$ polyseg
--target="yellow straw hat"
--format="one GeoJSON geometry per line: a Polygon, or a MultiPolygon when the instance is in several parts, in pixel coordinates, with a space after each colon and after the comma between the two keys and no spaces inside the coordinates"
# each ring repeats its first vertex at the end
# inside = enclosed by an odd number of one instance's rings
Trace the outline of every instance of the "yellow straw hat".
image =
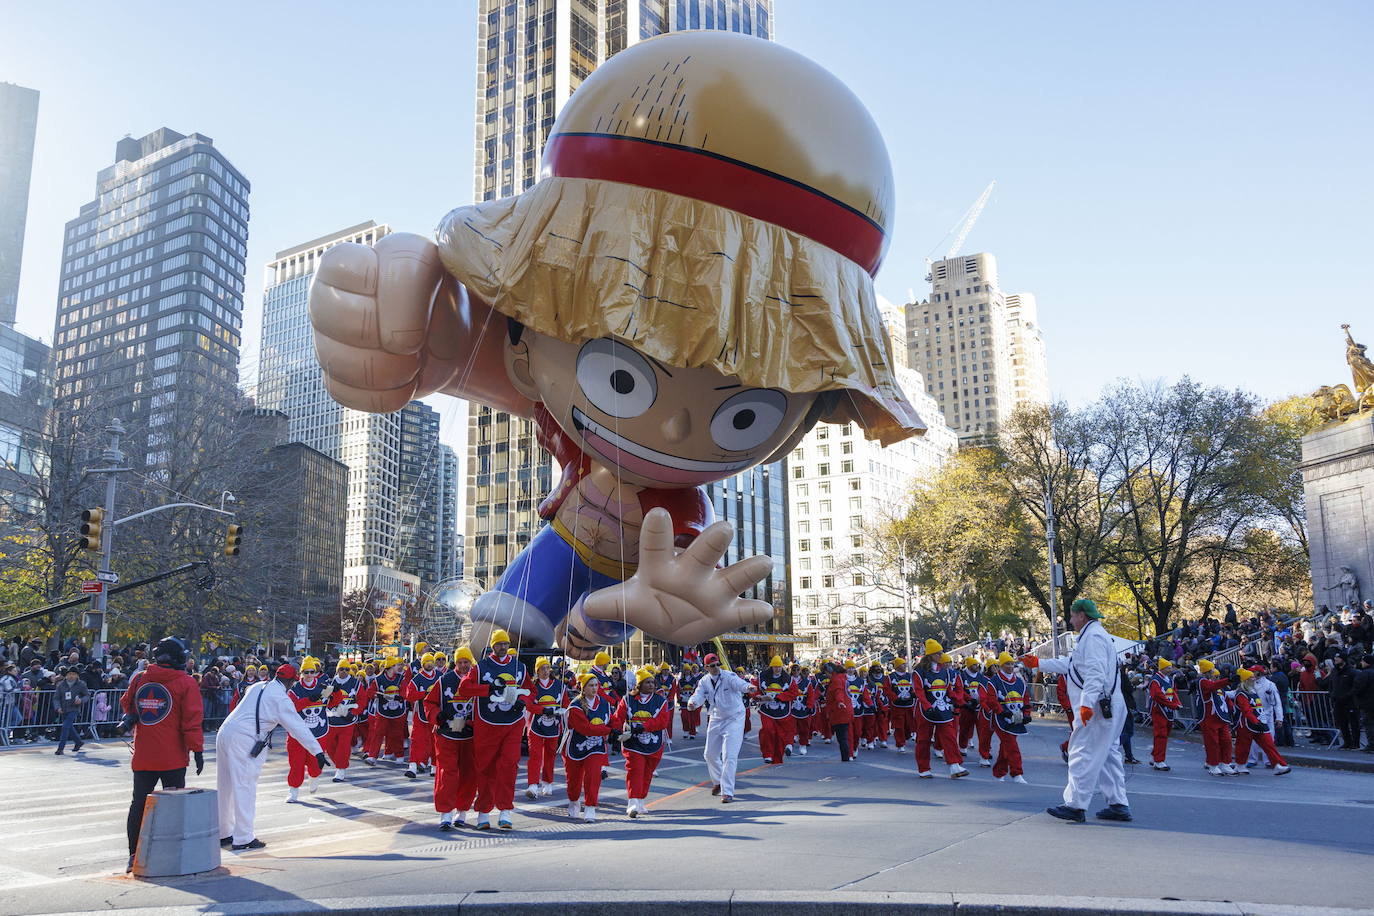
{"type": "Polygon", "coordinates": [[[611,336],[672,367],[709,367],[748,386],[794,392],[844,392],[821,402],[821,420],[858,423],[870,438],[889,444],[924,431],[924,424],[896,384],[889,342],[871,280],[887,248],[894,205],[891,165],[880,132],[869,113],[845,85],[811,60],[774,42],[722,31],[685,31],[648,40],[621,51],[591,74],[564,107],[543,150],[541,181],[520,196],[458,208],[442,219],[436,237],[444,267],[478,298],[529,329],[573,344],[611,336]]]}

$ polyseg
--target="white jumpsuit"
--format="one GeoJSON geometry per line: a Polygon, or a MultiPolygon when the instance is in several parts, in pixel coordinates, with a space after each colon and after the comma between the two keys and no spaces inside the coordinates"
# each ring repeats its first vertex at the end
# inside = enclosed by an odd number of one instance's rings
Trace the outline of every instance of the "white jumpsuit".
{"type": "Polygon", "coordinates": [[[709,704],[709,715],[704,756],[712,782],[721,785],[721,795],[733,797],[739,750],[742,742],[745,713],[743,698],[753,687],[748,682],[731,672],[723,671],[716,675],[708,675],[702,678],[689,701],[689,708],[694,709],[709,704]]]}
{"type": "MultiPolygon", "coordinates": [[[[1269,733],[1277,739],[1279,725],[1282,721],[1281,704],[1277,687],[1266,676],[1255,677],[1253,693],[1259,698],[1260,703],[1259,718],[1269,726],[1269,733]]],[[[1252,743],[1249,758],[1244,765],[1259,764],[1268,759],[1257,743],[1252,743]]]]}
{"type": "Polygon", "coordinates": [[[1095,789],[1102,793],[1108,804],[1128,805],[1125,787],[1123,754],[1119,739],[1127,715],[1124,697],[1117,683],[1119,672],[1115,644],[1099,620],[1091,619],[1079,634],[1074,650],[1068,658],[1042,659],[1038,665],[1041,671],[1068,676],[1068,689],[1074,720],[1069,744],[1068,780],[1063,796],[1065,806],[1087,810],[1095,789]],[[1102,715],[1097,701],[1111,691],[1112,719],[1102,715]],[[1082,705],[1091,708],[1094,714],[1086,724],[1081,723],[1079,709],[1082,705]]]}
{"type": "Polygon", "coordinates": [[[322,753],[321,747],[286,693],[286,687],[279,681],[274,679],[252,685],[219,728],[215,742],[220,836],[231,836],[235,846],[253,841],[257,783],[268,753],[266,749],[255,758],[249,754],[259,735],[264,736],[280,725],[311,754],[322,753]]]}

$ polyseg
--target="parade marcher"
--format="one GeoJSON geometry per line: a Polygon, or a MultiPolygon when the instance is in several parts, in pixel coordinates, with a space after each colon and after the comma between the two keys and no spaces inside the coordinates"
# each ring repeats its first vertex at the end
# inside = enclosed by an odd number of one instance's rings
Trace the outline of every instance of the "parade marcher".
{"type": "Polygon", "coordinates": [[[524,699],[529,713],[526,735],[528,749],[526,798],[551,797],[558,746],[563,734],[567,691],[563,681],[554,676],[548,657],[538,657],[534,663],[535,677],[532,683],[532,693],[524,699]]]}
{"type": "Polygon", "coordinates": [[[1200,679],[1198,683],[1203,705],[1203,717],[1201,725],[1205,754],[1205,765],[1212,776],[1237,775],[1233,759],[1233,741],[1232,730],[1236,722],[1236,713],[1233,698],[1230,693],[1230,678],[1221,674],[1209,659],[1201,659],[1196,666],[1200,679]]]}
{"type": "Polygon", "coordinates": [[[781,766],[784,756],[784,748],[790,741],[792,724],[791,703],[796,696],[792,676],[783,666],[781,656],[774,655],[770,660],[769,667],[758,677],[760,725],[759,740],[761,754],[767,763],[781,766]]]}
{"type": "Polygon", "coordinates": [[[197,776],[203,771],[203,709],[200,688],[186,670],[186,648],[180,640],[168,636],[152,649],[152,664],[132,678],[120,701],[125,717],[116,733],[123,734],[130,728],[134,730],[132,768],[134,777],[133,795],[126,823],[129,854],[128,870],[132,869],[148,795],[160,784],[163,789],[185,788],[188,757],[194,756],[197,776]]]}
{"type": "Polygon", "coordinates": [[[980,700],[983,690],[990,682],[982,672],[980,663],[974,655],[964,658],[964,669],[960,674],[965,701],[960,710],[958,742],[962,750],[971,750],[971,742],[976,734],[980,765],[984,767],[993,767],[991,755],[992,721],[981,712],[980,700]]]}
{"type": "MultiPolygon", "coordinates": [[[[417,778],[418,772],[427,771],[433,760],[433,727],[425,707],[424,700],[441,675],[437,668],[435,655],[427,652],[419,658],[419,666],[413,670],[405,685],[404,696],[410,709],[410,731],[409,762],[405,774],[407,778],[417,778]]],[[[427,644],[419,642],[416,649],[427,644]]]]}
{"type": "Polygon", "coordinates": [[[668,701],[670,713],[666,729],[665,744],[665,750],[671,750],[674,735],[673,718],[670,711],[675,707],[678,693],[677,681],[672,672],[671,666],[665,662],[660,665],[655,673],[656,689],[668,701]]]}
{"type": "Polygon", "coordinates": [[[1166,760],[1170,732],[1181,704],[1176,689],[1172,662],[1161,657],[1157,662],[1157,670],[1151,677],[1148,689],[1153,735],[1151,767],[1156,770],[1167,771],[1171,769],[1166,760]]]}
{"type": "Polygon", "coordinates": [[[869,667],[867,677],[868,681],[867,685],[874,712],[873,725],[870,729],[870,747],[888,748],[888,736],[891,730],[889,709],[890,705],[884,689],[885,674],[881,665],[876,663],[869,667]]]}
{"type": "Polygon", "coordinates": [[[466,826],[467,812],[473,805],[477,792],[477,774],[473,756],[474,713],[472,700],[460,698],[462,680],[474,666],[473,654],[466,646],[455,650],[452,669],[441,675],[426,696],[427,717],[433,725],[434,757],[435,764],[434,805],[440,816],[440,831],[449,831],[455,826],[466,826]]]}
{"type": "Polygon", "coordinates": [[[884,679],[883,688],[889,702],[889,716],[891,721],[896,749],[905,750],[907,741],[916,733],[916,702],[913,675],[907,668],[907,660],[898,656],[892,663],[893,669],[884,679]]]}
{"type": "Polygon", "coordinates": [[[713,784],[712,794],[721,796],[722,804],[733,801],[738,754],[743,738],[744,704],[747,697],[758,689],[743,678],[722,668],[720,660],[714,653],[706,655],[705,662],[707,673],[700,681],[689,702],[690,708],[699,709],[704,705],[708,707],[707,735],[704,755],[713,784]]]}
{"type": "Polygon", "coordinates": [[[806,756],[808,752],[818,700],[817,680],[811,675],[808,666],[801,666],[794,683],[796,693],[791,703],[792,724],[795,744],[799,755],[806,756]]]}
{"type": "Polygon", "coordinates": [[[567,729],[563,753],[569,817],[595,823],[603,768],[609,763],[608,737],[612,731],[611,724],[613,709],[596,673],[589,672],[579,677],[579,694],[569,707],[567,729]]]}
{"type": "Polygon", "coordinates": [[[965,700],[951,671],[938,660],[944,655],[941,645],[935,639],[926,639],[924,655],[914,675],[918,711],[915,759],[920,778],[931,778],[930,757],[932,743],[938,740],[952,779],[967,776],[969,772],[962,765],[962,756],[958,745],[955,718],[958,708],[965,700]]]}
{"type": "Polygon", "coordinates": [[[414,650],[410,659],[408,666],[412,675],[420,670],[424,663],[424,659],[425,655],[430,655],[432,661],[433,659],[432,653],[428,653],[428,643],[424,641],[419,641],[415,643],[414,650]]]}
{"type": "Polygon", "coordinates": [[[822,665],[821,680],[825,688],[821,707],[826,718],[827,728],[834,737],[839,749],[842,762],[848,762],[854,759],[849,733],[853,726],[854,710],[854,701],[849,689],[848,679],[842,665],[830,661],[822,665]]]}
{"type": "Polygon", "coordinates": [[[513,829],[514,794],[521,753],[525,706],[521,699],[531,693],[531,680],[525,666],[510,649],[510,638],[506,630],[493,630],[489,639],[490,649],[462,680],[460,698],[475,700],[474,745],[474,763],[478,777],[478,790],[475,807],[478,814],[476,828],[480,830],[490,829],[490,811],[498,810],[498,826],[502,829],[513,829]]]}
{"type": "MultiPolygon", "coordinates": [[[[334,689],[333,685],[320,679],[321,663],[317,658],[305,656],[299,670],[300,678],[286,691],[306,726],[322,747],[329,729],[327,707],[334,689]]],[[[293,737],[288,736],[286,745],[288,760],[287,784],[289,788],[287,802],[298,802],[298,793],[308,771],[310,779],[308,790],[313,795],[316,791],[323,764],[293,737]]]]}
{"type": "Polygon", "coordinates": [[[371,700],[375,688],[355,676],[352,663],[345,660],[339,660],[332,683],[333,690],[326,711],[328,729],[321,743],[335,768],[332,778],[333,782],[344,782],[350,764],[355,731],[361,712],[371,700]]]}
{"type": "MultiPolygon", "coordinates": [[[[1253,704],[1256,712],[1269,730],[1270,735],[1276,747],[1278,743],[1277,738],[1284,725],[1284,714],[1281,697],[1275,684],[1266,675],[1267,669],[1263,663],[1256,663],[1248,669],[1254,674],[1251,690],[1258,702],[1253,704]]],[[[1259,761],[1262,750],[1257,741],[1251,743],[1250,753],[1244,758],[1237,752],[1235,760],[1238,772],[1244,768],[1259,761]]],[[[1238,726],[1237,739],[1241,730],[1238,726]]],[[[1271,759],[1269,766],[1274,766],[1271,759]]]]}
{"type": "Polygon", "coordinates": [[[979,716],[987,720],[991,728],[995,729],[998,739],[998,754],[992,770],[994,777],[1000,781],[1010,780],[1024,785],[1023,766],[1018,739],[1027,733],[1027,724],[1032,717],[1031,712],[1029,682],[1023,674],[1017,672],[1015,659],[1004,650],[996,660],[998,667],[996,672],[977,681],[980,705],[979,716]]]}
{"type": "Polygon", "coordinates": [[[1258,679],[1252,670],[1242,668],[1237,673],[1240,680],[1240,688],[1235,695],[1239,725],[1236,730],[1235,757],[1239,764],[1236,768],[1236,775],[1249,775],[1250,771],[1246,765],[1252,742],[1261,749],[1275,769],[1275,775],[1284,775],[1292,771],[1275,746],[1271,725],[1264,717],[1264,700],[1256,683],[1258,679]]]}
{"type": "Polygon", "coordinates": [[[1119,738],[1125,714],[1115,643],[1101,622],[1102,614],[1091,599],[1079,598],[1070,607],[1070,624],[1079,636],[1070,657],[1040,659],[1033,655],[1022,656],[1021,662],[1028,668],[1036,668],[1068,678],[1074,721],[1068,749],[1068,779],[1063,795],[1063,804],[1046,810],[1052,816],[1073,822],[1084,823],[1086,810],[1095,791],[1101,791],[1109,805],[1094,814],[1099,820],[1128,821],[1132,819],[1125,787],[1123,756],[1119,738]]]}
{"type": "Polygon", "coordinates": [[[246,692],[241,703],[226,718],[219,728],[216,740],[216,763],[221,845],[229,845],[233,850],[258,849],[267,845],[254,834],[257,783],[267,756],[266,749],[269,736],[275,728],[281,727],[315,757],[321,768],[327,762],[319,742],[299,714],[288,692],[298,677],[294,666],[284,664],[277,667],[273,679],[257,683],[246,692]]]}
{"type": "Polygon", "coordinates": [[[757,680],[750,677],[746,669],[738,665],[733,672],[743,680],[756,688],[755,693],[742,697],[742,703],[744,710],[744,723],[743,734],[748,735],[752,730],[752,711],[756,701],[757,693],[757,680]]]}
{"type": "Polygon", "coordinates": [[[679,680],[677,693],[683,730],[687,738],[691,740],[696,739],[701,720],[701,710],[690,708],[689,701],[702,676],[697,670],[695,664],[689,662],[683,664],[683,670],[679,680]]]}
{"type": "Polygon", "coordinates": [[[636,689],[621,700],[612,717],[612,729],[622,731],[621,743],[627,769],[627,815],[633,819],[649,813],[645,804],[654,773],[665,751],[665,731],[671,724],[673,706],[669,699],[657,686],[657,679],[653,669],[641,669],[636,678],[636,689]]]}
{"type": "Polygon", "coordinates": [[[406,690],[410,672],[399,656],[391,656],[384,661],[382,670],[372,681],[374,688],[375,714],[369,717],[368,735],[365,747],[365,763],[374,767],[378,759],[395,761],[400,760],[405,751],[406,729],[409,706],[406,700],[406,690]]]}
{"type": "Polygon", "coordinates": [[[1134,686],[1130,674],[1129,666],[1123,661],[1119,666],[1119,674],[1123,697],[1126,704],[1126,714],[1119,740],[1123,751],[1123,763],[1127,765],[1137,765],[1141,762],[1135,757],[1132,744],[1135,731],[1135,721],[1137,713],[1137,702],[1135,698],[1134,686]]]}

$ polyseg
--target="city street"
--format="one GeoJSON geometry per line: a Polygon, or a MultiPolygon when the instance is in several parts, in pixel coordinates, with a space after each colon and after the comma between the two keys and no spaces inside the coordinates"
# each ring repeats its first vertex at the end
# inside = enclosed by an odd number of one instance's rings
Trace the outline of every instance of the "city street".
{"type": "MultiPolygon", "coordinates": [[[[677,739],[655,780],[649,818],[632,822],[623,815],[624,779],[613,774],[604,790],[599,824],[569,823],[560,803],[522,803],[513,833],[438,832],[427,779],[405,780],[398,766],[354,767],[345,786],[323,779],[317,796],[285,804],[284,752],[274,749],[259,789],[258,834],[269,847],[252,855],[225,852],[223,868],[204,876],[140,882],[124,876],[124,821],[130,789],[127,748],[119,740],[90,745],[77,757],[55,758],[47,747],[1,753],[0,890],[4,913],[31,914],[174,905],[450,894],[477,891],[673,891],[677,899],[733,891],[774,891],[798,898],[810,892],[873,891],[1057,895],[1252,902],[1353,908],[1369,906],[1374,785],[1367,774],[1303,768],[1280,778],[1261,768],[1248,778],[1211,778],[1202,771],[1200,746],[1174,741],[1169,774],[1128,767],[1135,823],[1070,825],[1051,819],[1042,810],[1058,801],[1064,772],[1057,750],[1063,727],[1046,723],[1025,740],[1028,786],[997,782],[974,761],[970,778],[917,780],[909,751],[864,751],[857,763],[841,764],[833,745],[821,745],[777,768],[761,766],[755,742],[747,740],[736,803],[724,807],[702,787],[701,741],[677,739]]],[[[213,754],[207,753],[207,771],[190,784],[213,788],[213,754]]]]}

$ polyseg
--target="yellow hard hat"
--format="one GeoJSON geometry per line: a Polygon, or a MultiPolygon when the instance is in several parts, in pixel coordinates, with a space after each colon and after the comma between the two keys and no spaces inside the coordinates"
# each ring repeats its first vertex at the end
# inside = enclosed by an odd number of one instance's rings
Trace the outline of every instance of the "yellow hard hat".
{"type": "Polygon", "coordinates": [[[999,665],[1014,664],[1016,660],[1011,654],[1010,652],[1004,650],[994,660],[995,664],[999,665]]]}
{"type": "Polygon", "coordinates": [[[1172,667],[1172,662],[1164,658],[1159,658],[1157,662],[1157,668],[1162,671],[1168,668],[1172,667]]]}
{"type": "Polygon", "coordinates": [[[306,656],[302,661],[300,667],[302,673],[312,670],[317,671],[321,670],[321,663],[319,659],[312,656],[306,656]]]}
{"type": "Polygon", "coordinates": [[[475,663],[475,658],[469,647],[462,646],[455,649],[454,656],[454,661],[465,659],[470,662],[475,663]]]}
{"type": "Polygon", "coordinates": [[[943,652],[943,647],[938,641],[932,638],[928,638],[924,644],[924,655],[934,655],[943,652]]]}
{"type": "Polygon", "coordinates": [[[1241,668],[1237,671],[1237,675],[1242,683],[1246,682],[1255,676],[1254,672],[1245,668],[1241,668]]]}
{"type": "Polygon", "coordinates": [[[907,660],[901,657],[897,657],[893,659],[892,663],[894,666],[907,664],[907,660]]]}
{"type": "Polygon", "coordinates": [[[543,666],[552,666],[548,657],[541,656],[536,659],[533,667],[536,672],[543,666]]]}
{"type": "Polygon", "coordinates": [[[597,666],[604,666],[610,663],[611,658],[607,652],[603,651],[598,651],[595,656],[593,662],[597,666]]]}
{"type": "Polygon", "coordinates": [[[947,653],[941,652],[938,661],[942,664],[949,665],[952,661],[951,657],[947,653]]]}
{"type": "Polygon", "coordinates": [[[420,661],[422,665],[427,664],[433,664],[436,660],[435,654],[426,652],[421,656],[420,661]]]}
{"type": "Polygon", "coordinates": [[[979,661],[976,656],[969,655],[963,659],[963,664],[965,667],[970,669],[979,667],[979,661]]]}
{"type": "Polygon", "coordinates": [[[783,661],[779,655],[773,655],[769,661],[769,667],[783,667],[783,661]]]}
{"type": "Polygon", "coordinates": [[[496,629],[491,633],[488,644],[488,648],[492,648],[499,643],[503,642],[509,644],[511,639],[507,631],[503,629],[496,629]]]}
{"type": "Polygon", "coordinates": [[[1212,673],[1215,669],[1215,665],[1210,660],[1203,658],[1197,664],[1198,670],[1202,673],[1212,673]]]}

